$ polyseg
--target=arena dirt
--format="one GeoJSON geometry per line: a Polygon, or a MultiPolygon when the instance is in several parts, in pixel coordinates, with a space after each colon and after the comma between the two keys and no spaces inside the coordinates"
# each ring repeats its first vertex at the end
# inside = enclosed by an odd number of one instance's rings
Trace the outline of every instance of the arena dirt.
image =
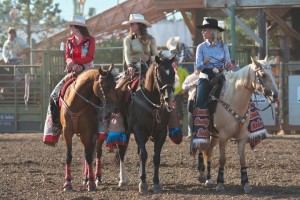
{"type": "MultiPolygon", "coordinates": [[[[227,163],[225,169],[225,191],[221,193],[216,192],[214,187],[208,188],[197,182],[197,160],[189,155],[189,140],[185,139],[180,145],[174,145],[168,137],[163,149],[161,157],[160,180],[164,190],[164,194],[139,195],[138,190],[138,163],[137,149],[134,139],[131,138],[126,158],[126,172],[128,180],[128,185],[122,188],[117,187],[119,170],[117,166],[112,164],[114,154],[105,147],[102,160],[104,165],[102,169],[104,182],[95,192],[87,192],[86,188],[82,186],[83,160],[82,147],[78,137],[74,137],[73,161],[72,170],[74,192],[63,192],[64,177],[65,173],[64,167],[66,151],[64,141],[60,140],[58,146],[54,148],[42,144],[42,132],[41,133],[0,134],[0,199],[171,199],[247,199],[300,199],[300,135],[269,136],[252,151],[248,144],[246,149],[249,181],[254,191],[250,194],[244,194],[240,182],[240,169],[235,142],[229,142],[227,146],[227,163]]],[[[149,141],[147,145],[148,152],[147,173],[148,184],[151,186],[153,171],[153,143],[149,141]]],[[[218,164],[218,147],[212,161],[212,177],[215,183],[218,164]]]]}

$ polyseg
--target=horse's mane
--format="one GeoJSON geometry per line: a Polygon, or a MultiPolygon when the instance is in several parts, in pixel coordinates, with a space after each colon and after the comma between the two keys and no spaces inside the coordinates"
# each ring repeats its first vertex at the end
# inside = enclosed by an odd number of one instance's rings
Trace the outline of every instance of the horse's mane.
{"type": "Polygon", "coordinates": [[[152,62],[147,71],[146,76],[144,87],[146,91],[147,89],[149,92],[152,88],[154,80],[154,70],[158,64],[156,62],[152,62]]]}
{"type": "Polygon", "coordinates": [[[236,90],[241,86],[247,85],[248,82],[251,81],[252,75],[255,75],[249,72],[250,69],[252,64],[250,64],[243,67],[238,71],[232,73],[230,72],[225,72],[226,86],[225,84],[226,89],[226,93],[229,95],[233,95],[236,90]]]}
{"type": "Polygon", "coordinates": [[[93,68],[95,69],[90,69],[83,72],[78,76],[76,80],[76,84],[80,85],[90,81],[93,81],[99,77],[99,74],[98,69],[93,68]]]}

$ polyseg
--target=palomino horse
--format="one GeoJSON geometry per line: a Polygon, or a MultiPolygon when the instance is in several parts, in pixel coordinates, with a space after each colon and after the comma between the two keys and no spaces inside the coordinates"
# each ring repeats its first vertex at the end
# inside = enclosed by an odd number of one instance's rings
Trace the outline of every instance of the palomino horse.
{"type": "Polygon", "coordinates": [[[144,85],[137,89],[134,96],[125,104],[125,115],[123,115],[126,123],[125,128],[127,133],[134,133],[135,138],[138,148],[139,161],[140,165],[139,170],[139,176],[140,180],[139,187],[139,192],[142,194],[148,194],[148,185],[146,181],[146,163],[148,156],[146,148],[146,143],[150,138],[154,143],[154,155],[153,160],[154,164],[153,191],[155,193],[161,193],[163,190],[160,184],[159,178],[160,156],[163,144],[165,142],[168,130],[167,127],[170,117],[170,113],[173,108],[174,102],[174,96],[173,92],[174,88],[175,74],[172,64],[175,58],[175,56],[170,59],[159,56],[156,56],[155,60],[157,60],[150,65],[146,75],[146,77],[144,85]]]}
{"type": "MultiPolygon", "coordinates": [[[[62,133],[66,143],[67,148],[66,161],[66,172],[65,177],[66,181],[64,185],[64,191],[72,190],[71,175],[72,147],[72,137],[75,135],[79,136],[84,148],[85,158],[85,179],[88,191],[92,191],[96,189],[96,186],[94,178],[97,177],[97,181],[101,181],[101,164],[100,159],[102,151],[101,147],[103,143],[102,141],[98,143],[96,165],[96,172],[94,177],[92,165],[94,148],[97,138],[99,118],[103,112],[107,112],[107,107],[114,107],[117,113],[118,107],[118,98],[115,89],[116,84],[113,76],[111,72],[112,66],[107,70],[97,69],[91,69],[86,71],[79,75],[75,81],[67,88],[64,97],[60,99],[62,105],[60,115],[60,119],[62,126],[62,133]]],[[[120,160],[124,159],[124,153],[120,160]]],[[[125,178],[120,177],[122,181],[125,178]]]]}
{"type": "Polygon", "coordinates": [[[219,145],[219,152],[220,156],[219,161],[219,167],[216,191],[224,191],[224,168],[226,160],[226,154],[225,152],[226,142],[230,139],[234,137],[237,143],[238,153],[240,158],[241,174],[241,184],[243,185],[245,193],[250,193],[252,189],[248,181],[246,160],[245,159],[245,146],[248,141],[249,143],[249,132],[246,125],[249,123],[248,107],[250,98],[256,89],[265,95],[271,102],[275,102],[278,97],[278,89],[275,83],[271,68],[266,60],[258,60],[252,59],[252,63],[244,67],[240,70],[234,73],[225,73],[225,81],[222,88],[220,97],[215,99],[217,102],[217,106],[214,115],[214,126],[219,132],[216,137],[211,137],[210,144],[210,148],[199,149],[203,151],[203,155],[204,163],[200,163],[202,159],[198,159],[199,181],[205,180],[204,173],[201,169],[202,165],[204,164],[207,175],[206,185],[212,185],[210,170],[210,159],[212,155],[214,146],[219,145]]]}

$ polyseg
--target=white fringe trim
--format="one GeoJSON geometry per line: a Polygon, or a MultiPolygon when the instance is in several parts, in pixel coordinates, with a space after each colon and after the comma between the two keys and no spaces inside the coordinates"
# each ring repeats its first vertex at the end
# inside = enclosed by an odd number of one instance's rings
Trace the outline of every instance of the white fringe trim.
{"type": "Polygon", "coordinates": [[[265,135],[265,137],[267,133],[268,133],[266,129],[264,129],[251,133],[249,133],[249,136],[248,136],[250,140],[256,139],[265,135]]]}
{"type": "Polygon", "coordinates": [[[198,139],[193,139],[192,144],[192,148],[197,149],[195,148],[201,149],[207,147],[211,146],[210,145],[210,139],[196,138],[198,139]]]}

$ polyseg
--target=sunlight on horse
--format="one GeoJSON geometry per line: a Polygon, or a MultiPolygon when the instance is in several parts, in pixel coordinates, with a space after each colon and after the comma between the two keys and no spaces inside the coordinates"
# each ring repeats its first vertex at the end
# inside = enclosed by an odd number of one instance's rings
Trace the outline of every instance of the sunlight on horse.
{"type": "Polygon", "coordinates": [[[94,147],[97,139],[99,116],[103,112],[107,112],[107,107],[113,107],[112,112],[118,112],[118,99],[115,90],[115,81],[111,72],[112,66],[108,70],[104,70],[101,68],[88,70],[79,75],[75,81],[66,89],[65,94],[60,100],[61,106],[60,118],[62,126],[62,134],[67,147],[66,160],[66,172],[65,177],[66,181],[64,185],[64,191],[68,191],[72,190],[71,175],[72,147],[72,139],[74,135],[79,136],[84,148],[85,162],[85,167],[84,178],[86,181],[85,185],[88,189],[88,191],[93,191],[96,189],[95,176],[99,179],[101,179],[101,164],[100,159],[102,151],[101,147],[102,143],[97,147],[96,174],[94,175],[92,166],[94,147]]]}
{"type": "MultiPolygon", "coordinates": [[[[216,191],[224,191],[224,168],[226,160],[226,155],[225,151],[226,143],[229,139],[233,138],[237,141],[238,154],[240,158],[241,174],[241,182],[244,188],[244,192],[248,193],[252,191],[252,189],[248,182],[246,159],[245,158],[245,147],[247,142],[249,142],[249,132],[246,125],[249,123],[248,107],[250,99],[255,90],[257,90],[263,94],[271,103],[277,102],[278,94],[278,89],[275,83],[273,75],[269,64],[266,60],[258,60],[252,59],[252,63],[233,73],[224,73],[225,79],[221,92],[220,97],[216,98],[218,103],[214,115],[214,126],[218,131],[217,137],[211,137],[210,148],[204,149],[200,149],[203,153],[205,168],[207,174],[206,179],[206,185],[210,185],[212,184],[210,172],[210,159],[213,154],[213,148],[219,143],[219,152],[220,156],[219,163],[219,170],[217,180],[217,184],[216,191]]],[[[199,181],[205,180],[203,168],[202,168],[199,175],[199,181]]],[[[199,153],[199,160],[201,161],[201,153],[199,153]]],[[[197,164],[201,167],[202,163],[197,164]]]]}

